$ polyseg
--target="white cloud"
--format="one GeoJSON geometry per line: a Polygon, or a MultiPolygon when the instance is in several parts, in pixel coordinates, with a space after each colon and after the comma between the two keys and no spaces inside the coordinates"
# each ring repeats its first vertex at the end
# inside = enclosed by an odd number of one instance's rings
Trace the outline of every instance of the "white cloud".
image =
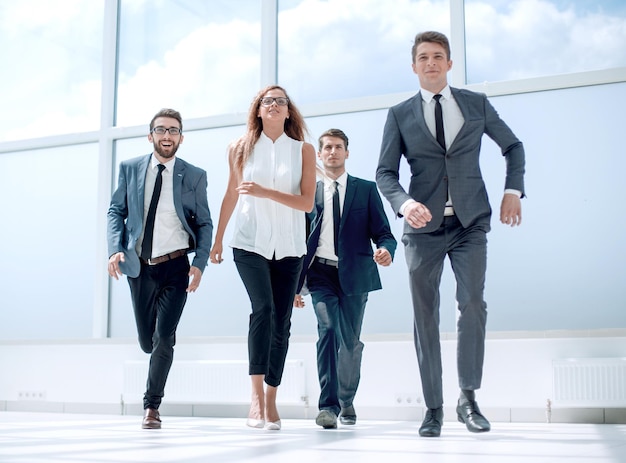
{"type": "MultiPolygon", "coordinates": [[[[314,101],[417,90],[418,83],[410,68],[410,50],[415,33],[428,29],[449,31],[449,0],[303,0],[282,11],[279,20],[280,31],[279,83],[285,86],[299,106],[314,101]]],[[[12,112],[2,116],[0,140],[97,129],[100,122],[101,28],[103,3],[86,0],[64,0],[62,8],[50,1],[21,0],[0,5],[0,42],[11,70],[2,74],[0,99],[12,112]]],[[[130,59],[133,63],[147,61],[120,77],[119,123],[130,125],[143,124],[161,107],[170,106],[180,110],[185,119],[246,110],[260,83],[260,20],[225,19],[228,13],[220,19],[189,30],[181,39],[159,40],[158,54],[150,58],[141,57],[142,50],[155,51],[151,33],[168,34],[167,27],[189,27],[161,15],[167,24],[141,23],[141,46],[135,47],[130,59]]],[[[626,17],[606,12],[556,8],[556,3],[545,0],[524,0],[501,2],[471,0],[466,5],[469,76],[474,82],[511,79],[621,66],[626,64],[626,17]]],[[[142,18],[142,8],[157,8],[165,3],[134,0],[124,4],[133,17],[142,18]]],[[[452,50],[453,59],[460,50],[452,50]]]]}

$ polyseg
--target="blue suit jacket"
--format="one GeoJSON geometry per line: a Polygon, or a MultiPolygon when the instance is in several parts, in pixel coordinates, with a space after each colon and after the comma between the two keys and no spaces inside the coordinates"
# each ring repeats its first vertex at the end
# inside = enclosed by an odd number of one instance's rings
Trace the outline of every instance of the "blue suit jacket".
{"type": "MultiPolygon", "coordinates": [[[[144,195],[146,174],[152,154],[124,161],[120,164],[118,186],[112,197],[107,216],[108,228],[107,232],[109,257],[118,252],[124,252],[125,262],[120,262],[120,270],[129,277],[137,277],[140,272],[140,263],[136,248],[136,244],[142,233],[144,214],[144,195]]],[[[174,205],[179,219],[190,237],[189,249],[196,252],[192,264],[203,271],[208,261],[212,240],[212,223],[207,198],[207,177],[205,171],[177,158],[174,166],[173,185],[174,205]]]]}
{"type": "MultiPolygon", "coordinates": [[[[340,224],[338,245],[339,261],[338,269],[340,285],[344,293],[351,295],[365,293],[382,288],[377,266],[373,259],[372,241],[377,247],[386,247],[393,259],[397,243],[392,233],[375,183],[348,175],[342,214],[340,224]]],[[[318,180],[314,208],[307,216],[310,226],[310,232],[307,242],[307,251],[298,287],[298,294],[304,284],[307,272],[318,246],[324,209],[324,201],[323,197],[324,183],[318,180]]]]}
{"type": "Polygon", "coordinates": [[[504,188],[516,189],[524,193],[524,173],[525,157],[523,145],[499,116],[484,94],[462,89],[451,88],[452,93],[466,121],[446,153],[429,130],[424,119],[421,93],[389,109],[384,131],[376,178],[378,187],[400,217],[400,207],[411,198],[426,205],[432,214],[432,219],[426,227],[416,230],[405,222],[404,233],[429,233],[438,229],[442,222],[449,187],[456,215],[464,227],[479,223],[487,232],[490,227],[491,210],[485,185],[480,170],[479,159],[482,137],[485,133],[498,144],[506,160],[506,178],[504,188]],[[406,158],[411,170],[411,177],[408,194],[399,182],[399,165],[402,155],[406,158]]]}

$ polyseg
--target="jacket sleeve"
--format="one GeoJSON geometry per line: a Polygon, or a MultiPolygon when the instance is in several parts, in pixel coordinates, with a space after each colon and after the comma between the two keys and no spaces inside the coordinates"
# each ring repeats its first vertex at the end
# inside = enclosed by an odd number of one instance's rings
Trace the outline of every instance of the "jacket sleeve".
{"type": "Polygon", "coordinates": [[[207,196],[207,176],[205,170],[199,169],[200,173],[194,186],[195,202],[195,209],[192,214],[188,219],[190,226],[194,232],[195,236],[195,255],[192,262],[192,265],[202,270],[207,266],[212,242],[212,236],[213,226],[207,196]]]}
{"type": "Polygon", "coordinates": [[[118,252],[124,252],[124,245],[123,241],[125,225],[125,221],[128,216],[127,188],[126,169],[123,163],[120,167],[118,184],[116,189],[112,196],[109,209],[107,215],[107,229],[108,255],[110,256],[118,252]]]}
{"type": "Polygon", "coordinates": [[[397,245],[397,242],[391,230],[388,219],[383,206],[382,201],[374,183],[370,183],[371,187],[369,191],[369,213],[370,235],[377,248],[384,247],[389,251],[393,259],[397,245]]]}

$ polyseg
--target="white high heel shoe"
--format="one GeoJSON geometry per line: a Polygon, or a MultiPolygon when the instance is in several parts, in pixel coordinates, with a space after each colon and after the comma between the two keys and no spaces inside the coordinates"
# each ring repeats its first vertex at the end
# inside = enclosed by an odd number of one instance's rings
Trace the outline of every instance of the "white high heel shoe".
{"type": "Polygon", "coordinates": [[[267,430],[271,430],[276,431],[281,429],[281,421],[280,419],[274,422],[269,421],[265,423],[264,429],[267,430]]]}
{"type": "Polygon", "coordinates": [[[264,419],[261,419],[247,418],[246,425],[249,427],[260,429],[264,428],[266,424],[264,419]]]}

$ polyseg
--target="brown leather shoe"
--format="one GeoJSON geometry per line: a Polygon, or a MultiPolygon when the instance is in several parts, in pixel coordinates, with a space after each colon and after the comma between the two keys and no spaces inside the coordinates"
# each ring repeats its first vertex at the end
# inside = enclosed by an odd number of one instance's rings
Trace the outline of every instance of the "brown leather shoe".
{"type": "Polygon", "coordinates": [[[144,420],[143,418],[142,427],[144,429],[161,429],[161,421],[159,411],[156,409],[150,408],[146,408],[145,411],[144,420]]]}

